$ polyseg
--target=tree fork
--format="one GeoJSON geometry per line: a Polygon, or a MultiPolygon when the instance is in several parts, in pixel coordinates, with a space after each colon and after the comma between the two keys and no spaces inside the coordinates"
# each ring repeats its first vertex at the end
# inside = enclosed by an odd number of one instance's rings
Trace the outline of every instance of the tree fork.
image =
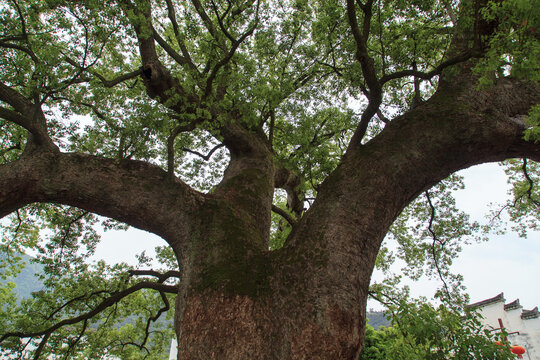
{"type": "MultiPolygon", "coordinates": [[[[365,307],[371,275],[380,244],[392,223],[402,210],[421,193],[452,173],[475,164],[524,156],[540,161],[540,146],[523,140],[524,124],[518,120],[538,100],[538,85],[510,80],[502,80],[492,89],[477,91],[474,82],[468,81],[440,91],[423,105],[394,120],[377,138],[347,155],[342,163],[322,185],[316,201],[299,222],[283,248],[269,254],[262,251],[239,248],[229,254],[243,255],[221,262],[224,267],[211,273],[218,277],[194,291],[184,291],[177,305],[180,352],[179,359],[257,358],[278,359],[354,359],[362,347],[365,322],[365,307]]],[[[241,227],[230,234],[237,234],[241,227]]]]}

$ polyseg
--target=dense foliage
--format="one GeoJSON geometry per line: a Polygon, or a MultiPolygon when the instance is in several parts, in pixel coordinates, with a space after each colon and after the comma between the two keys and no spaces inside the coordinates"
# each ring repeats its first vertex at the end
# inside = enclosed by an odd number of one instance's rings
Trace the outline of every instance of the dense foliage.
{"type": "Polygon", "coordinates": [[[397,306],[390,306],[394,310],[393,317],[393,326],[376,330],[368,325],[366,329],[365,347],[360,358],[362,360],[379,360],[450,359],[473,359],[498,360],[515,358],[509,349],[497,344],[503,342],[504,334],[490,331],[482,326],[478,314],[468,308],[464,316],[444,306],[435,307],[429,303],[419,302],[417,303],[402,303],[397,306]]]}
{"type": "MultiPolygon", "coordinates": [[[[351,143],[366,143],[382,132],[386,125],[426,101],[436,91],[442,71],[451,76],[462,68],[471,67],[479,88],[487,88],[506,76],[538,82],[540,71],[540,13],[534,0],[474,1],[380,1],[296,0],[219,1],[125,0],[113,1],[11,0],[0,6],[0,164],[13,164],[39,146],[68,153],[83,153],[111,159],[119,163],[136,160],[152,163],[206,195],[214,193],[236,148],[228,127],[232,118],[251,134],[260,134],[269,142],[275,166],[289,175],[274,193],[269,249],[281,249],[306,210],[313,204],[325,179],[338,167],[351,143]],[[465,41],[471,49],[455,55],[456,33],[484,24],[498,23],[495,30],[465,41]],[[167,78],[166,85],[151,82],[157,75],[167,78]],[[26,110],[24,100],[34,105],[26,110]]],[[[18,273],[18,253],[32,252],[43,267],[42,290],[19,302],[9,282],[0,287],[0,344],[3,356],[77,358],[161,358],[174,336],[172,325],[155,321],[162,316],[172,319],[171,309],[178,287],[177,254],[167,247],[157,249],[157,260],[140,255],[138,267],[89,261],[100,238],[100,229],[126,229],[129,225],[79,208],[45,201],[19,207],[1,221],[2,278],[18,273]],[[157,262],[161,268],[144,270],[157,262]]],[[[506,212],[522,235],[539,226],[538,164],[524,159],[504,163],[514,187],[511,201],[495,214],[490,227],[484,229],[455,207],[452,192],[463,186],[460,177],[453,175],[421,194],[397,217],[378,254],[377,267],[387,273],[387,280],[371,286],[372,297],[396,303],[393,328],[368,331],[364,359],[442,359],[453,353],[456,359],[487,358],[498,350],[479,328],[477,320],[462,322],[460,316],[467,299],[459,275],[451,272],[452,262],[466,243],[485,239],[485,234],[504,222],[506,212]],[[442,307],[412,302],[398,285],[402,275],[418,280],[424,276],[439,279],[441,286],[435,295],[442,307]],[[394,274],[390,266],[398,259],[405,263],[402,274],[394,274]]],[[[538,105],[530,111],[527,140],[538,141],[538,105]]]]}

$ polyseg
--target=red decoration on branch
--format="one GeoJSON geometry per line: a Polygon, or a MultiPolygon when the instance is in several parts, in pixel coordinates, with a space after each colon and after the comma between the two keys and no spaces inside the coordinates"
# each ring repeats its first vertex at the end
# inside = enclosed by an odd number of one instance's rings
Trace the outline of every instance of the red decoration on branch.
{"type": "Polygon", "coordinates": [[[526,351],[524,347],[517,345],[515,345],[510,349],[512,353],[517,354],[519,359],[523,358],[522,353],[523,355],[526,351]]]}

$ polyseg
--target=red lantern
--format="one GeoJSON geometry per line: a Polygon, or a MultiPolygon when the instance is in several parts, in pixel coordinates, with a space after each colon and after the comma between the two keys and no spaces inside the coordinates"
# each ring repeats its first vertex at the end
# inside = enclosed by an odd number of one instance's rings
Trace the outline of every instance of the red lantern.
{"type": "Polygon", "coordinates": [[[519,359],[523,358],[522,356],[526,351],[524,347],[517,345],[516,345],[511,348],[511,351],[513,354],[517,354],[519,359]]]}

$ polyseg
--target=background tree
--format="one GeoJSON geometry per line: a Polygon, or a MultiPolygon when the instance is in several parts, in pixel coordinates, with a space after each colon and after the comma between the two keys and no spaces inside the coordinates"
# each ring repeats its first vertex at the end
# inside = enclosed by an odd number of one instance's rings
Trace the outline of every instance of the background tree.
{"type": "Polygon", "coordinates": [[[407,360],[420,359],[513,359],[514,355],[510,351],[510,349],[497,343],[504,343],[504,334],[492,332],[482,326],[477,314],[470,308],[463,313],[456,313],[445,306],[433,307],[430,303],[421,302],[413,303],[401,302],[391,306],[393,323],[392,327],[375,330],[367,324],[366,329],[366,338],[360,360],[395,359],[407,360]]]}
{"type": "MultiPolygon", "coordinates": [[[[459,294],[459,279],[450,279],[447,266],[461,245],[455,239],[474,230],[464,215],[450,221],[452,210],[444,189],[455,185],[452,173],[476,164],[513,158],[540,159],[537,138],[539,43],[536,31],[540,19],[532,0],[440,2],[436,1],[232,1],[193,0],[188,2],[137,0],[66,2],[12,0],[0,8],[1,125],[0,216],[6,216],[2,243],[6,252],[35,249],[46,266],[45,291],[22,306],[27,316],[3,318],[2,346],[9,350],[24,351],[20,338],[35,344],[34,359],[50,353],[81,357],[115,328],[110,321],[128,314],[119,302],[149,319],[119,336],[96,357],[145,351],[153,320],[170,307],[169,294],[176,295],[174,324],[179,343],[179,359],[309,358],[350,359],[358,357],[362,348],[370,277],[383,239],[390,231],[402,246],[402,255],[418,265],[426,263],[443,284],[439,296],[448,303],[459,294]],[[92,269],[85,260],[93,251],[98,238],[93,226],[99,222],[110,229],[132,226],[157,234],[169,244],[158,255],[171,272],[158,272],[97,263],[92,269]],[[154,295],[158,301],[139,300],[154,295]]],[[[530,168],[524,165],[517,189],[516,216],[534,210],[536,194],[530,168]]]]}

